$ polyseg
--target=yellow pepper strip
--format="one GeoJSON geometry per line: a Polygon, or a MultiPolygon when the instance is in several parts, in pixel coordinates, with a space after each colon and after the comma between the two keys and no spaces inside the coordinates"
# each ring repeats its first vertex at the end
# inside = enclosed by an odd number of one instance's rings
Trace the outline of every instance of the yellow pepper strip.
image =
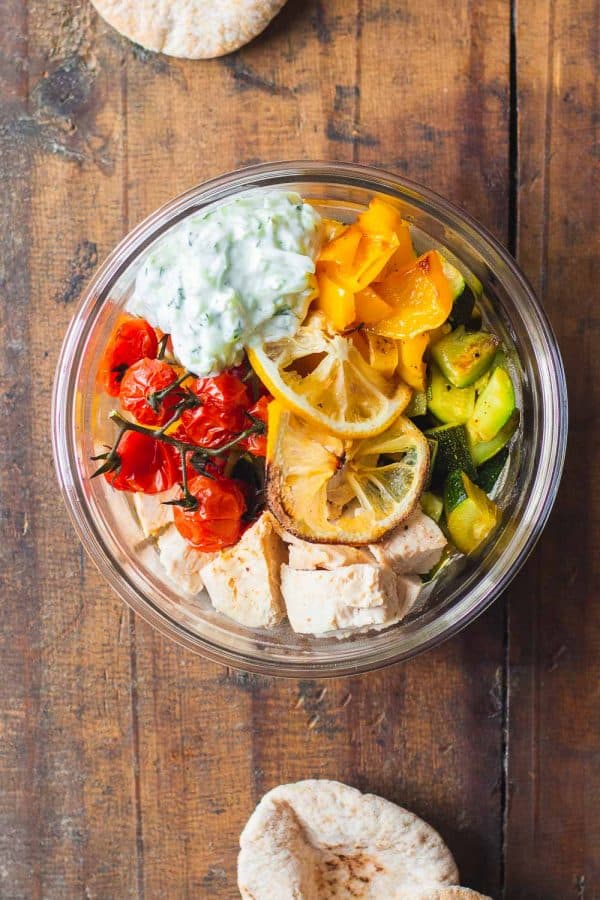
{"type": "Polygon", "coordinates": [[[433,251],[429,251],[419,258],[414,265],[407,269],[393,273],[378,285],[378,292],[384,301],[393,307],[393,313],[391,317],[375,324],[370,329],[381,335],[402,340],[407,340],[425,332],[437,328],[445,322],[452,310],[452,299],[448,281],[444,275],[439,259],[433,251]]]}
{"type": "Polygon", "coordinates": [[[336,281],[325,267],[319,269],[317,276],[319,287],[319,295],[316,306],[323,311],[327,319],[336,330],[342,331],[349,327],[354,321],[356,316],[354,295],[352,291],[336,281]]]}
{"type": "Polygon", "coordinates": [[[323,235],[324,243],[328,243],[331,242],[337,238],[346,230],[348,226],[337,220],[324,217],[321,220],[323,231],[323,235]]]}
{"type": "Polygon", "coordinates": [[[318,263],[335,263],[340,266],[351,270],[362,238],[362,234],[356,226],[350,226],[339,236],[325,245],[320,252],[318,263]]]}
{"type": "Polygon", "coordinates": [[[367,361],[376,371],[381,373],[384,377],[391,378],[398,367],[399,363],[399,354],[398,343],[374,333],[364,332],[367,344],[367,361]]]}
{"type": "Polygon", "coordinates": [[[430,342],[429,333],[425,332],[409,339],[398,341],[399,360],[398,365],[398,374],[408,385],[418,391],[426,391],[426,365],[422,357],[430,342]]]}
{"type": "Polygon", "coordinates": [[[379,282],[385,280],[386,277],[394,272],[402,270],[410,266],[416,261],[417,257],[413,246],[409,226],[403,222],[401,228],[396,232],[399,242],[399,246],[384,268],[374,281],[379,282]]]}
{"type": "Polygon", "coordinates": [[[398,234],[406,224],[402,219],[398,210],[388,203],[378,198],[373,198],[367,210],[358,216],[357,224],[363,233],[389,242],[393,234],[398,234]]]}
{"type": "Polygon", "coordinates": [[[355,303],[356,317],[357,321],[366,325],[375,324],[383,319],[389,318],[393,313],[393,308],[382,300],[380,296],[371,287],[367,287],[355,295],[355,303]]]}
{"type": "Polygon", "coordinates": [[[398,246],[398,238],[393,234],[389,242],[362,235],[352,266],[340,266],[336,275],[337,280],[356,293],[361,291],[369,285],[384,267],[394,253],[398,246]]]}

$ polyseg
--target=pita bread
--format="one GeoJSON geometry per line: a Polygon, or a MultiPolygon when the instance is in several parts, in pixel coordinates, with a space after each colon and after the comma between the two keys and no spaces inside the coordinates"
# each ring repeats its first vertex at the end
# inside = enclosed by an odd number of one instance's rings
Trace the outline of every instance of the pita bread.
{"type": "Polygon", "coordinates": [[[465,887],[452,886],[434,890],[425,894],[420,894],[413,899],[415,900],[492,900],[492,898],[465,887]]]}
{"type": "Polygon", "coordinates": [[[173,56],[194,59],[218,57],[231,52],[245,44],[261,33],[285,3],[285,0],[92,0],[93,4],[102,17],[115,29],[133,41],[148,49],[173,56]]]}
{"type": "Polygon", "coordinates": [[[456,884],[459,875],[453,857],[437,832],[415,815],[375,795],[364,794],[339,782],[326,780],[308,780],[277,787],[265,795],[248,821],[241,835],[238,862],[238,886],[244,900],[335,900],[362,898],[402,900],[425,894],[429,897],[441,886],[456,884]]]}

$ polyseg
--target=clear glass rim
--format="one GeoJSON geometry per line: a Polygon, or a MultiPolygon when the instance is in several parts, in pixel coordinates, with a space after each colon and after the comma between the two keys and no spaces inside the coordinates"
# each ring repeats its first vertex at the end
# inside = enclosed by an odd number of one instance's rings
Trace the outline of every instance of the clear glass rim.
{"type": "Polygon", "coordinates": [[[104,261],[87,287],[67,331],[59,358],[52,396],[52,440],[55,465],[62,495],[72,522],[88,554],[116,593],[137,613],[164,634],[185,647],[212,660],[255,673],[291,677],[322,677],[358,674],[414,656],[451,637],[482,613],[507,587],[529,556],[547,521],[558,490],[566,451],[568,414],[566,380],[560,353],[552,328],[529,283],[511,256],[483,226],[449,201],[417,183],[379,169],[351,164],[314,161],[285,161],[248,167],[222,175],[192,188],[162,206],[130,231],[104,261]],[[473,250],[485,259],[492,257],[504,270],[503,282],[508,295],[524,301],[538,340],[542,343],[548,365],[542,403],[545,414],[542,438],[547,451],[535,476],[527,513],[515,527],[513,537],[483,580],[474,572],[464,587],[462,597],[420,628],[404,647],[379,646],[357,658],[352,655],[352,644],[333,661],[311,659],[275,660],[231,650],[192,632],[154,605],[138,584],[133,583],[108,547],[89,509],[78,469],[74,464],[76,439],[72,406],[79,354],[113,283],[130,266],[131,258],[153,240],[157,232],[186,215],[192,207],[196,208],[253,187],[274,187],[290,182],[329,181],[407,200],[462,234],[473,250]]]}

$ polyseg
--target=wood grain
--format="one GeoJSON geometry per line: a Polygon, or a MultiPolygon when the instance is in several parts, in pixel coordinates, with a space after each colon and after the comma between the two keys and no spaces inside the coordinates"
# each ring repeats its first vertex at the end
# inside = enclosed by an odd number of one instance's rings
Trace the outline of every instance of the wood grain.
{"type": "Polygon", "coordinates": [[[600,188],[598,95],[600,20],[595,4],[557,0],[538,0],[517,6],[517,79],[519,111],[517,239],[519,258],[541,297],[556,330],[566,366],[570,408],[569,444],[563,482],[550,524],[528,566],[510,592],[509,785],[506,838],[506,881],[508,898],[562,900],[600,896],[600,622],[599,590],[600,496],[597,483],[600,409],[598,342],[597,285],[599,280],[600,216],[597,200],[600,188]]]}
{"type": "Polygon", "coordinates": [[[0,33],[0,281],[4,352],[0,358],[0,398],[4,414],[0,492],[2,511],[0,635],[0,898],[235,898],[236,839],[260,794],[279,782],[313,776],[335,777],[413,808],[441,830],[457,857],[464,883],[499,898],[599,897],[598,714],[599,620],[592,603],[599,572],[590,564],[598,544],[591,418],[597,403],[593,290],[598,274],[589,248],[598,244],[598,219],[589,178],[598,154],[596,79],[597,23],[592,0],[577,0],[573,21],[565,0],[534,0],[516,8],[515,58],[519,103],[519,153],[511,155],[511,10],[504,0],[425,1],[417,8],[382,0],[291,1],[257,41],[226,59],[194,63],[153,55],[125,41],[101,21],[86,0],[4,0],[0,33]],[[244,675],[194,657],[162,639],[114,599],[78,546],[58,497],[48,446],[50,390],[59,344],[80,292],[95,266],[126,231],[161,203],[200,180],[246,163],[286,157],[318,157],[376,164],[419,179],[469,209],[506,243],[517,224],[509,220],[511,188],[518,187],[518,252],[559,330],[572,382],[573,430],[567,482],[549,531],[527,570],[510,592],[510,643],[505,647],[505,610],[502,601],[454,640],[407,664],[345,681],[283,681],[244,675]]]}

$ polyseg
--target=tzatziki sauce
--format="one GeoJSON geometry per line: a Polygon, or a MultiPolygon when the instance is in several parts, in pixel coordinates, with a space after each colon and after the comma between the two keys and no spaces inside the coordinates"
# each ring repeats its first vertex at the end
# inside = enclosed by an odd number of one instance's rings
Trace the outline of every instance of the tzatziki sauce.
{"type": "Polygon", "coordinates": [[[175,355],[183,366],[201,376],[216,373],[241,361],[244,347],[293,335],[304,318],[314,293],[315,262],[320,248],[320,215],[296,193],[278,190],[251,192],[187,217],[160,239],[143,260],[128,307],[132,312],[145,318],[154,326],[171,335],[175,355]]]}

